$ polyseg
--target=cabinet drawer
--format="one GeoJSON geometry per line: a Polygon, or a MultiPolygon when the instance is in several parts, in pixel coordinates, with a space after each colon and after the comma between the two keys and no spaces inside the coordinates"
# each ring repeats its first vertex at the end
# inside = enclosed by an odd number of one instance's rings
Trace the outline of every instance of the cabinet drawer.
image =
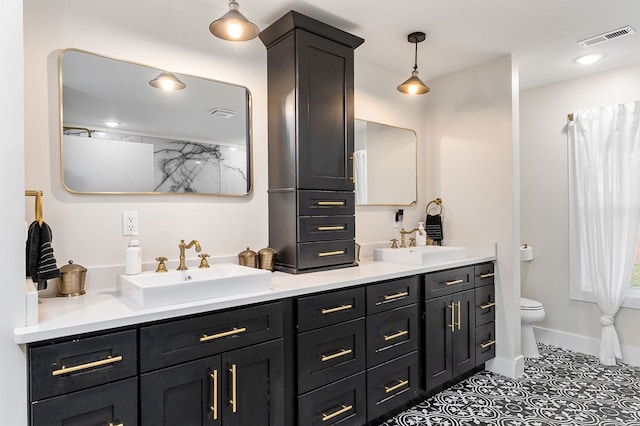
{"type": "Polygon", "coordinates": [[[298,393],[303,393],[358,372],[365,369],[365,320],[363,318],[304,333],[298,334],[298,393]]]}
{"type": "Polygon", "coordinates": [[[132,378],[75,392],[32,403],[31,408],[31,426],[99,425],[115,425],[122,424],[128,426],[134,426],[138,424],[138,399],[137,378],[132,378]]]}
{"type": "Polygon", "coordinates": [[[298,216],[323,216],[346,215],[353,215],[355,212],[355,193],[352,191],[347,192],[333,191],[318,191],[298,190],[298,216]]]}
{"type": "Polygon", "coordinates": [[[419,335],[418,330],[419,326],[417,305],[414,304],[371,316],[366,317],[367,349],[367,365],[372,366],[385,362],[412,351],[417,350],[419,335]]]}
{"type": "Polygon", "coordinates": [[[475,312],[476,322],[476,326],[478,326],[495,321],[495,287],[491,285],[480,287],[475,289],[475,303],[476,307],[475,312]]]}
{"type": "Polygon", "coordinates": [[[476,328],[475,334],[476,348],[476,367],[495,357],[495,346],[496,342],[495,335],[495,323],[492,322],[476,328]]]}
{"type": "Polygon", "coordinates": [[[31,400],[35,401],[52,396],[74,391],[133,376],[137,374],[137,352],[136,331],[132,330],[98,336],[83,338],[61,343],[54,343],[46,346],[30,347],[29,352],[31,400]]]}
{"type": "Polygon", "coordinates": [[[326,326],[365,316],[365,292],[364,288],[354,288],[316,295],[298,298],[297,303],[297,311],[298,329],[300,332],[326,326]]]}
{"type": "Polygon", "coordinates": [[[417,303],[418,299],[417,291],[418,289],[418,276],[409,277],[366,286],[366,291],[367,313],[369,315],[411,304],[417,303]]]}
{"type": "Polygon", "coordinates": [[[479,265],[475,265],[475,286],[478,287],[488,285],[494,285],[495,281],[494,265],[493,261],[488,263],[481,264],[479,265]]]}
{"type": "Polygon", "coordinates": [[[283,333],[283,310],[280,302],[244,308],[161,324],[144,327],[140,328],[140,369],[144,372],[176,364],[281,337],[283,333]]]}
{"type": "Polygon", "coordinates": [[[365,372],[360,373],[338,381],[309,393],[298,398],[298,426],[309,426],[330,425],[353,426],[366,424],[366,379],[365,372]]]}
{"type": "Polygon", "coordinates": [[[299,269],[319,268],[329,266],[354,263],[355,257],[355,241],[351,239],[349,240],[343,240],[312,242],[298,243],[297,247],[298,251],[298,265],[299,269]]]}
{"type": "Polygon", "coordinates": [[[469,289],[474,287],[474,266],[453,269],[439,272],[431,273],[425,275],[425,298],[429,299],[469,289]]]}
{"type": "Polygon", "coordinates": [[[419,390],[419,373],[418,352],[413,352],[389,362],[368,370],[367,373],[367,414],[369,422],[398,408],[417,397],[419,390]]]}
{"type": "Polygon", "coordinates": [[[298,232],[298,240],[301,242],[340,240],[355,239],[355,216],[350,216],[303,216],[298,218],[299,227],[298,232]]]}

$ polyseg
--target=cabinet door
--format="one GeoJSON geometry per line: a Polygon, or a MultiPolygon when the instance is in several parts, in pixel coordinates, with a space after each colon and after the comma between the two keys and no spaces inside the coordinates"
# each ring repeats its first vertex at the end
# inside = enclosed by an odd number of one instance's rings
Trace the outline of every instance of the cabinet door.
{"type": "Polygon", "coordinates": [[[222,365],[225,370],[226,377],[223,382],[222,425],[227,426],[284,426],[284,347],[283,340],[279,339],[271,342],[255,345],[223,354],[222,365]]]}
{"type": "Polygon", "coordinates": [[[122,424],[129,426],[137,424],[137,378],[129,379],[55,397],[31,403],[31,426],[76,426],[122,424]]]}
{"type": "Polygon", "coordinates": [[[182,364],[141,375],[141,395],[140,399],[141,409],[141,421],[143,425],[168,426],[188,426],[221,425],[221,384],[224,375],[221,370],[220,355],[182,364]]]}
{"type": "Polygon", "coordinates": [[[352,179],[352,162],[354,138],[353,106],[353,49],[300,29],[296,29],[296,40],[297,74],[299,88],[299,95],[297,99],[298,116],[298,189],[338,190],[351,191],[355,188],[352,179]]]}
{"type": "Polygon", "coordinates": [[[426,378],[426,390],[430,390],[446,382],[452,378],[452,338],[455,327],[455,307],[450,296],[447,296],[433,299],[426,302],[425,330],[426,378]]]}
{"type": "Polygon", "coordinates": [[[455,330],[452,334],[452,361],[453,367],[452,372],[453,378],[475,367],[475,314],[474,291],[469,290],[452,295],[452,302],[455,306],[455,310],[454,314],[455,320],[455,330]]]}

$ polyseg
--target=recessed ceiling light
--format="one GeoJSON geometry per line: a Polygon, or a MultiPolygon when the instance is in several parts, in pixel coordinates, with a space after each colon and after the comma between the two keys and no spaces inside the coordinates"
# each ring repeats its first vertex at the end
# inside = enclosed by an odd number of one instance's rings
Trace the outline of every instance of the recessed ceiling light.
{"type": "Polygon", "coordinates": [[[582,65],[589,65],[594,63],[602,59],[604,55],[600,54],[587,54],[589,55],[584,55],[577,58],[573,61],[575,62],[582,65]]]}
{"type": "Polygon", "coordinates": [[[102,122],[108,127],[112,127],[111,128],[120,126],[121,124],[120,122],[113,120],[106,120],[102,122]]]}

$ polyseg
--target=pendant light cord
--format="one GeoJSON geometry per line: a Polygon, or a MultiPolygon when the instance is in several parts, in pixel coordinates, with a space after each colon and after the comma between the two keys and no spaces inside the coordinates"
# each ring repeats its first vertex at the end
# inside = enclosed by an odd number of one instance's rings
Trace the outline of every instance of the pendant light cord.
{"type": "Polygon", "coordinates": [[[417,71],[417,51],[418,41],[414,42],[415,46],[414,67],[414,71],[417,71]]]}

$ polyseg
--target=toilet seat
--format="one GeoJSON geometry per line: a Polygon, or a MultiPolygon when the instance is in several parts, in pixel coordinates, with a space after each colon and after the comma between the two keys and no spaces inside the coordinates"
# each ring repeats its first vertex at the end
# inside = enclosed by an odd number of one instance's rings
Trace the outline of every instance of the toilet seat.
{"type": "Polygon", "coordinates": [[[530,299],[525,298],[521,298],[521,310],[524,311],[538,311],[543,310],[543,306],[540,302],[530,299]]]}

